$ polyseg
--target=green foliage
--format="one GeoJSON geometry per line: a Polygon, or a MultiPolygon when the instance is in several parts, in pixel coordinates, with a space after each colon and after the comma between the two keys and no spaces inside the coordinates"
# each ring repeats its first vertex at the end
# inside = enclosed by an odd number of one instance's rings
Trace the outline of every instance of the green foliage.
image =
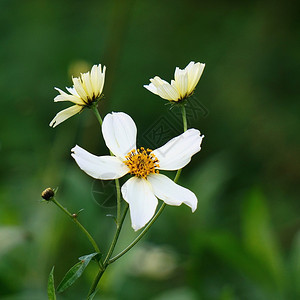
{"type": "Polygon", "coordinates": [[[79,258],[80,262],[74,265],[66,274],[60,283],[57,288],[57,292],[61,293],[71,286],[82,274],[92,259],[94,257],[99,253],[93,253],[88,255],[79,258]]]}
{"type": "Polygon", "coordinates": [[[96,295],[98,291],[97,289],[96,291],[91,294],[87,299],[88,300],[93,300],[96,295]]]}
{"type": "Polygon", "coordinates": [[[54,265],[49,275],[48,282],[48,286],[47,290],[48,294],[48,299],[51,300],[56,300],[55,288],[54,283],[54,265]]]}
{"type": "Polygon", "coordinates": [[[278,243],[272,229],[268,209],[265,202],[264,196],[261,191],[254,189],[249,195],[245,202],[242,214],[243,226],[243,233],[244,245],[247,252],[257,260],[257,265],[259,265],[263,274],[264,274],[265,280],[272,280],[274,284],[280,291],[282,287],[284,278],[284,273],[281,254],[278,245],[278,243]]]}

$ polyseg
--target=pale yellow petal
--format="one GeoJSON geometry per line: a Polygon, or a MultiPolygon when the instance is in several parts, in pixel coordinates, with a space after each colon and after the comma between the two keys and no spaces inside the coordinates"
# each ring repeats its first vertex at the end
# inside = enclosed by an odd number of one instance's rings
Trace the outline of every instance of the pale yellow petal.
{"type": "Polygon", "coordinates": [[[92,84],[90,78],[90,73],[88,72],[86,73],[81,74],[82,81],[83,83],[82,85],[89,99],[93,99],[94,94],[92,84]]]}
{"type": "Polygon", "coordinates": [[[56,114],[56,115],[50,123],[49,126],[54,128],[55,127],[59,125],[59,124],[63,122],[67,119],[78,113],[84,108],[83,106],[75,105],[63,110],[56,114]]]}
{"type": "Polygon", "coordinates": [[[102,93],[105,79],[106,66],[103,66],[103,70],[101,73],[101,65],[99,65],[99,69],[101,74],[101,80],[99,80],[99,96],[102,93]]]}
{"type": "Polygon", "coordinates": [[[60,89],[59,88],[54,88],[61,94],[59,95],[58,95],[54,98],[54,102],[66,101],[70,101],[71,102],[79,105],[83,105],[85,104],[80,97],[72,95],[66,93],[60,89]]]}
{"type": "Polygon", "coordinates": [[[78,94],[83,100],[84,101],[87,103],[87,95],[84,88],[83,88],[81,80],[78,78],[72,78],[74,86],[75,89],[78,94]]]}
{"type": "Polygon", "coordinates": [[[180,98],[184,98],[187,94],[188,90],[188,75],[186,70],[182,70],[177,67],[175,71],[175,83],[178,91],[180,95],[180,98]]]}
{"type": "Polygon", "coordinates": [[[195,88],[199,81],[204,69],[205,65],[206,64],[200,63],[198,61],[198,63],[191,65],[190,65],[191,63],[187,66],[188,70],[188,92],[189,94],[193,92],[195,88]]]}
{"type": "Polygon", "coordinates": [[[99,82],[98,71],[98,66],[96,65],[94,65],[91,70],[91,81],[94,93],[97,94],[98,94],[99,89],[98,80],[99,82]]]}

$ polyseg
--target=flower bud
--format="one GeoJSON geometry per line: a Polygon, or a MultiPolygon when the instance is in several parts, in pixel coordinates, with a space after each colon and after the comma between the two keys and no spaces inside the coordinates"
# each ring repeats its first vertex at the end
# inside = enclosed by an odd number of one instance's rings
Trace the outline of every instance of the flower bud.
{"type": "Polygon", "coordinates": [[[43,199],[45,199],[47,201],[51,200],[55,194],[56,193],[52,190],[54,189],[48,188],[44,190],[41,195],[43,199]]]}

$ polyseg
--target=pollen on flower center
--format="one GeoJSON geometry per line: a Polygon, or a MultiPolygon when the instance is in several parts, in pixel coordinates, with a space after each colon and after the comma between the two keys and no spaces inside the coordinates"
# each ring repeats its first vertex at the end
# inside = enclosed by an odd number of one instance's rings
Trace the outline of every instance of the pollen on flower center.
{"type": "Polygon", "coordinates": [[[126,156],[126,160],[124,162],[130,169],[130,173],[138,177],[146,179],[149,174],[154,173],[159,173],[159,171],[155,169],[159,167],[159,165],[157,157],[153,154],[151,149],[145,149],[142,147],[139,149],[130,151],[126,156]]]}

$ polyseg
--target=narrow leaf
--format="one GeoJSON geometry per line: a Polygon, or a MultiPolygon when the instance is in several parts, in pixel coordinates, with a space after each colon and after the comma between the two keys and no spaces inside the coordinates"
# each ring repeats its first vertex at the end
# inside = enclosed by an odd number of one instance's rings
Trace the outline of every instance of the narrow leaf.
{"type": "Polygon", "coordinates": [[[56,300],[55,290],[54,283],[54,265],[49,275],[48,281],[48,285],[47,289],[48,297],[49,300],[56,300]]]}
{"type": "Polygon", "coordinates": [[[259,272],[263,274],[268,281],[275,287],[279,289],[281,288],[284,281],[283,263],[282,256],[279,246],[278,241],[273,229],[270,216],[269,208],[265,197],[261,190],[256,188],[253,188],[245,200],[242,213],[243,231],[244,244],[247,252],[257,258],[260,262],[260,267],[259,272]]]}
{"type": "Polygon", "coordinates": [[[88,300],[93,300],[95,296],[98,291],[99,290],[95,290],[87,299],[88,300]]]}
{"type": "Polygon", "coordinates": [[[64,291],[74,283],[82,274],[89,263],[93,257],[94,257],[99,253],[93,253],[88,255],[87,255],[79,258],[80,262],[74,265],[66,274],[60,283],[57,289],[58,292],[60,293],[64,291]]]}

